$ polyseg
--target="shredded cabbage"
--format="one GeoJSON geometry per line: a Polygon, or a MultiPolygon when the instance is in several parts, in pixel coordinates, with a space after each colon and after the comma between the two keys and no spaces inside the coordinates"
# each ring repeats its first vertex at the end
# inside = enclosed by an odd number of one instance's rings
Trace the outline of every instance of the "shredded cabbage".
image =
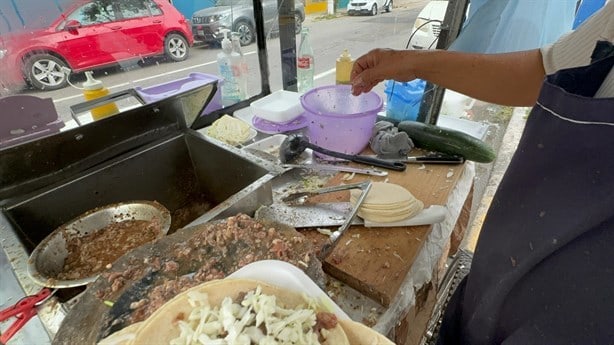
{"type": "Polygon", "coordinates": [[[308,299],[307,306],[300,306],[295,309],[287,309],[277,304],[276,297],[262,293],[260,285],[254,290],[248,292],[240,303],[234,303],[230,297],[224,298],[220,306],[210,306],[207,294],[192,291],[188,293],[188,300],[193,309],[187,319],[179,322],[180,336],[170,341],[171,345],[191,345],[195,344],[212,345],[279,345],[283,344],[304,345],[314,345],[319,343],[317,334],[313,332],[313,327],[316,323],[316,309],[318,305],[315,299],[308,299]]]}
{"type": "Polygon", "coordinates": [[[243,121],[228,115],[224,115],[213,123],[207,130],[207,135],[218,140],[222,141],[231,145],[237,145],[243,143],[249,139],[250,135],[250,126],[243,121]]]}

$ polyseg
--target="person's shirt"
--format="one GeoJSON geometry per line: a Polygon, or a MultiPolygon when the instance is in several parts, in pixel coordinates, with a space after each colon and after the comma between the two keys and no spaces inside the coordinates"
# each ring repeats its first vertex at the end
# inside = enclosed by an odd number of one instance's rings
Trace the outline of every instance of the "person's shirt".
{"type": "MultiPolygon", "coordinates": [[[[607,41],[614,42],[614,1],[609,1],[601,10],[596,13],[574,31],[560,38],[557,42],[541,49],[544,67],[547,74],[552,74],[558,70],[587,65],[591,62],[591,54],[595,47],[597,41],[607,41]]],[[[603,83],[595,96],[597,98],[614,97],[614,68],[603,83]]]]}

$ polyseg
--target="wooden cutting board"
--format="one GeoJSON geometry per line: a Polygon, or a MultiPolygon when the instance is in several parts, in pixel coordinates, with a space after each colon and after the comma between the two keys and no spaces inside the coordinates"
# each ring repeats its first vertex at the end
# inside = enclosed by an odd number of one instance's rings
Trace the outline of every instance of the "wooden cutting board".
{"type": "MultiPolygon", "coordinates": [[[[323,263],[325,272],[386,306],[393,300],[432,228],[433,225],[405,227],[367,228],[363,226],[353,225],[345,232],[332,252],[323,263]]],[[[349,181],[342,181],[347,173],[340,173],[328,180],[328,185],[359,182],[368,178],[374,181],[385,181],[403,186],[427,206],[434,205],[445,205],[449,195],[460,178],[464,168],[463,164],[457,165],[432,164],[428,165],[416,164],[408,164],[405,172],[390,171],[388,177],[379,177],[356,175],[349,181]]],[[[316,202],[349,201],[349,191],[320,196],[309,201],[316,202]]],[[[315,231],[307,230],[301,232],[318,245],[325,240],[325,236],[315,231]]],[[[359,167],[358,163],[352,165],[359,167]]]]}

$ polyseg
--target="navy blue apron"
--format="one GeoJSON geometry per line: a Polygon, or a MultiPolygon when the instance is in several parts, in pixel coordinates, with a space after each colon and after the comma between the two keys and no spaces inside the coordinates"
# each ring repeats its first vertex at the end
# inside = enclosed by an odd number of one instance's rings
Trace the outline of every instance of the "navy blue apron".
{"type": "Polygon", "coordinates": [[[500,184],[484,222],[469,274],[456,291],[446,310],[437,344],[614,344],[614,98],[592,98],[614,65],[614,54],[602,54],[613,45],[601,42],[592,57],[602,58],[588,66],[563,70],[546,78],[536,105],[530,114],[517,150],[500,184]]]}

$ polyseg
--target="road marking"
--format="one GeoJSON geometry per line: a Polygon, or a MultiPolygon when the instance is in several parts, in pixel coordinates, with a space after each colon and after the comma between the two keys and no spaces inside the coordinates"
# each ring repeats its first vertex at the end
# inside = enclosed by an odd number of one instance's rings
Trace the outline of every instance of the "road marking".
{"type": "MultiPolygon", "coordinates": [[[[114,85],[108,87],[108,89],[113,89],[126,86],[132,84],[153,79],[174,74],[175,73],[181,72],[217,63],[217,61],[210,61],[201,64],[195,65],[188,67],[159,74],[146,77],[145,78],[137,79],[128,84],[128,82],[114,85]]],[[[54,103],[62,102],[82,97],[81,93],[75,95],[57,99],[54,99],[54,103]]],[[[256,51],[245,52],[244,55],[250,55],[258,53],[256,51]]]]}
{"type": "Polygon", "coordinates": [[[335,73],[336,68],[333,68],[321,73],[314,76],[314,80],[319,79],[320,79],[329,75],[335,73]]]}

